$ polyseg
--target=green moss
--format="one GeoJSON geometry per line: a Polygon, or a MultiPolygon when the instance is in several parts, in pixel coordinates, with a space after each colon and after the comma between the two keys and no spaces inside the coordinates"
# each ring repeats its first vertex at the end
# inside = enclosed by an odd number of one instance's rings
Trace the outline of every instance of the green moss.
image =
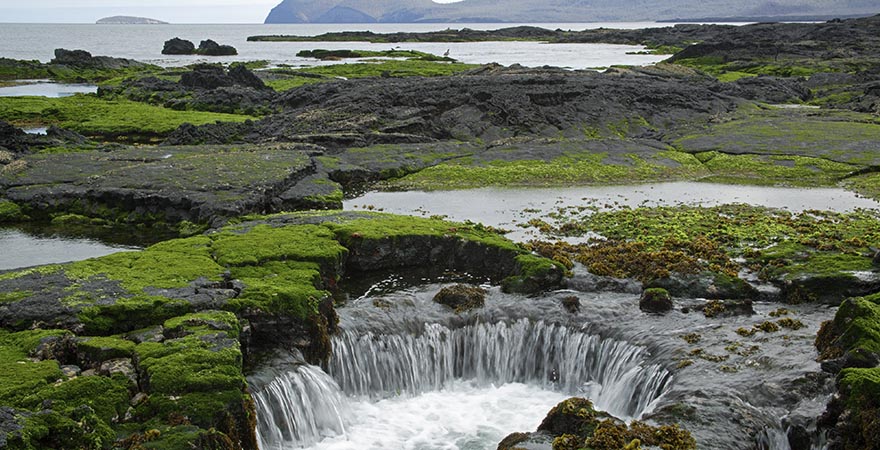
{"type": "Polygon", "coordinates": [[[423,189],[463,189],[490,186],[567,186],[575,184],[601,184],[691,178],[705,173],[702,165],[690,155],[671,151],[658,152],[652,159],[633,154],[627,155],[626,163],[608,161],[606,154],[583,151],[545,161],[537,160],[497,161],[477,163],[460,160],[439,164],[386,184],[390,188],[423,189]],[[671,164],[663,160],[672,160],[671,164]]]}
{"type": "Polygon", "coordinates": [[[185,123],[197,125],[218,122],[240,122],[254,118],[249,116],[191,111],[178,111],[126,100],[106,100],[90,94],[86,95],[78,94],[73,96],[61,98],[29,97],[0,97],[0,119],[19,125],[57,125],[90,136],[94,136],[130,139],[150,139],[166,135],[185,123]]]}
{"type": "Polygon", "coordinates": [[[120,333],[126,332],[141,328],[146,325],[159,323],[165,320],[191,311],[193,306],[183,300],[169,298],[160,296],[137,295],[130,297],[118,298],[111,302],[101,302],[102,299],[87,295],[79,299],[89,305],[84,307],[77,315],[84,327],[84,334],[93,335],[120,333]]]}
{"type": "Polygon", "coordinates": [[[844,370],[840,373],[839,384],[839,388],[848,393],[849,405],[852,408],[858,408],[862,405],[868,403],[877,403],[877,399],[880,398],[880,368],[849,368],[844,370]]]}
{"type": "Polygon", "coordinates": [[[708,180],[722,180],[728,182],[744,182],[750,184],[782,184],[798,186],[828,186],[833,185],[859,168],[855,165],[830,161],[826,159],[795,156],[731,155],[715,152],[707,152],[696,155],[704,165],[714,175],[708,180]]]}
{"type": "Polygon", "coordinates": [[[393,77],[406,77],[419,76],[423,77],[446,76],[472,69],[479,66],[469,64],[415,60],[398,61],[394,60],[369,63],[342,64],[293,70],[285,69],[279,69],[271,70],[276,77],[266,82],[267,85],[278,91],[283,91],[309,84],[325,82],[339,81],[339,76],[346,79],[388,76],[393,77]],[[307,74],[312,76],[302,76],[307,74]]]}
{"type": "Polygon", "coordinates": [[[125,339],[114,337],[89,337],[87,338],[80,338],[77,342],[77,350],[80,360],[97,364],[111,359],[124,358],[130,358],[134,355],[135,343],[125,339]]]}
{"type": "Polygon", "coordinates": [[[83,405],[89,406],[101,420],[107,423],[124,415],[129,405],[129,381],[124,377],[114,377],[92,376],[90,377],[77,377],[53,386],[48,386],[26,397],[22,403],[32,410],[39,410],[44,401],[51,401],[52,409],[56,411],[65,412],[79,408],[83,405]]]}
{"type": "Polygon", "coordinates": [[[845,180],[845,184],[848,189],[852,190],[880,202],[880,173],[870,173],[845,180]]]}
{"type": "Polygon", "coordinates": [[[304,225],[293,227],[274,228],[267,225],[258,225],[245,233],[223,232],[212,236],[213,241],[212,248],[219,264],[226,266],[256,265],[269,261],[290,260],[314,262],[328,268],[336,267],[348,251],[335,240],[332,232],[324,227],[313,225],[304,225]]]}
{"type": "Polygon", "coordinates": [[[136,352],[139,362],[139,366],[147,378],[150,394],[176,395],[197,392],[207,393],[235,389],[241,392],[245,385],[244,379],[241,373],[242,356],[237,340],[227,340],[228,347],[218,348],[208,341],[201,339],[202,335],[190,335],[182,338],[169,340],[162,343],[145,343],[137,345],[136,352]]]}
{"type": "Polygon", "coordinates": [[[203,237],[195,237],[182,240],[176,240],[159,244],[139,252],[124,252],[70,264],[65,268],[67,275],[73,279],[84,280],[97,276],[119,281],[128,291],[141,294],[146,287],[163,289],[184,287],[196,279],[203,277],[212,280],[219,281],[224,269],[212,259],[207,240],[203,237]]]}
{"type": "Polygon", "coordinates": [[[875,294],[871,296],[847,299],[842,303],[830,325],[824,326],[817,339],[817,346],[823,354],[835,353],[832,348],[838,349],[837,354],[850,351],[861,350],[880,354],[880,294],[875,294]]]}
{"type": "Polygon", "coordinates": [[[61,378],[61,372],[57,361],[51,360],[35,362],[31,361],[25,351],[15,346],[0,344],[0,404],[13,406],[21,405],[22,401],[27,395],[40,389],[61,378]]]}
{"type": "Polygon", "coordinates": [[[0,200],[0,223],[13,222],[19,222],[27,219],[20,206],[13,202],[6,200],[0,200]]]}
{"type": "Polygon", "coordinates": [[[163,326],[170,334],[189,334],[216,331],[222,331],[232,338],[238,338],[241,332],[241,324],[235,315],[229,312],[219,311],[203,311],[173,318],[164,322],[163,326]]]}
{"type": "Polygon", "coordinates": [[[242,311],[246,309],[254,309],[269,313],[281,313],[295,317],[304,318],[311,317],[317,313],[319,302],[330,294],[318,288],[322,283],[321,271],[316,263],[290,262],[268,262],[261,266],[246,266],[232,268],[232,275],[243,282],[247,286],[239,297],[231,301],[227,307],[235,311],[242,311]]]}

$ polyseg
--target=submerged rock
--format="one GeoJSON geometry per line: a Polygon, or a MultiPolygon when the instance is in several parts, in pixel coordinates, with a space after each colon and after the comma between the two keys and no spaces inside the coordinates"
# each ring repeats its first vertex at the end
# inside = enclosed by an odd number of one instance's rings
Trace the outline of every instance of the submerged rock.
{"type": "Polygon", "coordinates": [[[463,312],[483,307],[487,293],[485,289],[475,286],[459,284],[460,285],[449,286],[442,288],[433,298],[434,302],[453,308],[457,312],[463,312]]]}

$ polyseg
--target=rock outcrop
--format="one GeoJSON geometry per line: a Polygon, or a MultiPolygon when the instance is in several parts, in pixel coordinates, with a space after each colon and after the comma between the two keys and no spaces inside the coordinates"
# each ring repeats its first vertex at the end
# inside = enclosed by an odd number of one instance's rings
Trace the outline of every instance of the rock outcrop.
{"type": "Polygon", "coordinates": [[[221,45],[214,41],[209,39],[201,41],[198,48],[190,41],[175,37],[165,42],[163,47],[162,54],[171,55],[193,55],[216,56],[228,56],[237,55],[237,49],[229,45],[221,45]]]}

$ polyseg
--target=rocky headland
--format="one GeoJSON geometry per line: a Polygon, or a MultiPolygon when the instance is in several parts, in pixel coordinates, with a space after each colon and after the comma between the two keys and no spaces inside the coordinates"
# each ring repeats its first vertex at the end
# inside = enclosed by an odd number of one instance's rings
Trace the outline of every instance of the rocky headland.
{"type": "MultiPolygon", "coordinates": [[[[341,281],[375,271],[429,268],[475,273],[511,292],[535,294],[562,286],[577,292],[610,291],[644,295],[644,316],[697,313],[721,320],[753,316],[752,301],[840,306],[818,334],[816,345],[825,375],[792,382],[811,392],[824,376],[836,378],[837,393],[819,422],[833,449],[876,447],[880,349],[876,298],[880,289],[880,219],[874,211],[794,213],[737,204],[706,208],[675,206],[601,211],[588,205],[528,224],[547,238],[521,247],[478,224],[339,211],[343,199],[365,189],[453,189],[489,186],[554,186],[684,180],[804,186],[842,186],[880,200],[880,58],[880,16],[815,24],[759,24],[742,27],[689,25],[647,30],[600,30],[578,33],[522,28],[497,31],[395,36],[362,35],[368,40],[491,40],[499,37],[564,42],[637,43],[676,54],[652,67],[618,67],[601,72],[491,65],[475,67],[413,54],[410,59],[309,69],[262,68],[260,64],[207,65],[170,69],[60,49],[51,63],[0,60],[0,76],[9,80],[37,77],[102,83],[98,93],[59,99],[0,98],[0,223],[32,222],[170,231],[180,237],[147,248],[84,261],[0,273],[0,343],[5,369],[0,372],[0,448],[256,448],[254,404],[244,375],[278,350],[299,351],[307,361],[320,364],[329,357],[330,336],[337,332],[334,300],[341,281]],[[26,125],[52,126],[46,136],[24,134],[26,125]],[[597,236],[574,244],[563,238],[597,236]]],[[[698,414],[714,398],[679,398],[649,416],[659,425],[624,424],[579,398],[558,405],[536,432],[511,435],[499,448],[540,441],[555,448],[638,448],[638,444],[694,449],[693,438],[674,424],[709,435],[723,422],[698,414]]],[[[732,331],[744,340],[805,326],[781,311],[777,317],[732,331]]],[[[449,308],[479,309],[484,291],[466,288],[449,308]]],[[[757,425],[743,411],[740,426],[719,435],[748,439],[757,425]]],[[[696,350],[669,371],[683,371],[696,361],[727,359],[696,350]]],[[[815,439],[799,421],[784,438],[793,444],[815,439]]],[[[740,443],[708,439],[706,448],[741,448],[740,443]]],[[[586,307],[573,299],[564,306],[571,312],[586,307]]],[[[730,354],[748,355],[739,343],[730,354]]]]}

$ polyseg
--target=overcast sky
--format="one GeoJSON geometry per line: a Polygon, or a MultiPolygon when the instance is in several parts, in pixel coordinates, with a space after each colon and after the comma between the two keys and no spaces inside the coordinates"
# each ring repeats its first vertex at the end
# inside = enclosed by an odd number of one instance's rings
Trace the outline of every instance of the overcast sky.
{"type": "MultiPolygon", "coordinates": [[[[103,17],[118,15],[142,16],[174,23],[262,23],[270,10],[281,0],[166,0],[25,0],[0,0],[0,22],[53,23],[92,23],[103,17]]],[[[460,0],[434,0],[440,3],[449,3],[460,0]]]]}

